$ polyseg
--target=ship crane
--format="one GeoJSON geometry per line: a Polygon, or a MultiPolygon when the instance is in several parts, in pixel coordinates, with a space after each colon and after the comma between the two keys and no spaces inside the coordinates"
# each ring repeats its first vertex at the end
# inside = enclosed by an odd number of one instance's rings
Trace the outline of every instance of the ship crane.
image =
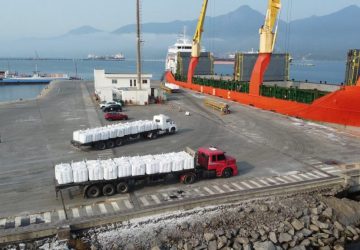
{"type": "Polygon", "coordinates": [[[250,94],[253,95],[258,96],[260,92],[260,87],[263,82],[264,75],[269,65],[274,48],[276,40],[277,34],[277,22],[278,16],[281,6],[281,0],[269,0],[267,12],[264,25],[260,28],[259,32],[260,36],[260,42],[259,55],[251,75],[250,84],[250,94]]]}
{"type": "Polygon", "coordinates": [[[192,46],[191,59],[189,65],[187,77],[187,82],[190,83],[192,82],[192,78],[193,76],[198,63],[201,52],[201,41],[203,30],[204,23],[206,15],[208,0],[204,0],[203,3],[196,29],[193,39],[192,46]]]}

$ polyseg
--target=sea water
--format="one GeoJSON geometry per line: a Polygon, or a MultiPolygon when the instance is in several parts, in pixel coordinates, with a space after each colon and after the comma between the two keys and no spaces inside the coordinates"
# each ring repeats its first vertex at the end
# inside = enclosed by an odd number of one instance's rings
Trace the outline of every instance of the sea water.
{"type": "MultiPolygon", "coordinates": [[[[63,73],[72,76],[76,75],[85,80],[93,80],[93,73],[94,69],[105,69],[106,72],[113,73],[131,73],[136,72],[136,60],[115,61],[79,60],[0,60],[0,70],[7,70],[21,74],[32,74],[36,69],[42,73],[63,73]]],[[[295,63],[290,68],[290,78],[299,81],[320,82],[320,81],[332,84],[339,84],[344,82],[345,70],[345,61],[311,61],[311,63],[295,63]]],[[[0,85],[0,102],[12,101],[22,99],[31,99],[36,97],[46,85],[0,85]]],[[[142,64],[143,68],[143,72],[152,74],[154,80],[161,80],[164,72],[165,61],[159,60],[144,60],[142,64]]],[[[232,75],[234,70],[234,65],[215,65],[214,69],[216,74],[232,75]]]]}

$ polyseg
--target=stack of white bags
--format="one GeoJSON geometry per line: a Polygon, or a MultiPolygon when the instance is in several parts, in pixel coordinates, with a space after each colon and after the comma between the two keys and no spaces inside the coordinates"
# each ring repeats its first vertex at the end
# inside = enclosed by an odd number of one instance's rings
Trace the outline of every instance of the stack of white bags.
{"type": "Polygon", "coordinates": [[[133,122],[115,124],[102,127],[95,128],[83,130],[73,131],[73,141],[79,142],[83,144],[102,140],[106,140],[124,136],[129,135],[140,133],[142,132],[154,130],[158,128],[158,126],[156,122],[149,120],[141,120],[133,122]]]}
{"type": "Polygon", "coordinates": [[[126,157],[104,160],[93,160],[77,162],[74,162],[70,164],[60,164],[55,166],[55,177],[58,183],[58,184],[79,183],[88,181],[105,180],[110,180],[127,177],[134,176],[150,175],[160,173],[168,173],[190,169],[194,169],[194,158],[189,154],[183,151],[183,152],[154,155],[150,155],[130,157],[126,157]]]}

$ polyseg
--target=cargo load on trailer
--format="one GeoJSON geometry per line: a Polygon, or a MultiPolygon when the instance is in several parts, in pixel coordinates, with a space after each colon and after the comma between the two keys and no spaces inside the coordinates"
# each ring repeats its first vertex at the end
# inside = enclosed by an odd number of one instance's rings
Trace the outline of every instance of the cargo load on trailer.
{"type": "Polygon", "coordinates": [[[158,135],[171,134],[176,133],[177,129],[176,123],[167,116],[162,114],[153,116],[153,120],[140,120],[132,122],[114,124],[101,127],[82,130],[73,131],[73,137],[71,144],[77,147],[87,146],[91,146],[96,149],[101,150],[108,148],[112,148],[116,146],[120,146],[127,141],[134,139],[144,138],[155,139],[158,135]]]}
{"type": "Polygon", "coordinates": [[[204,103],[207,106],[219,111],[223,114],[230,114],[230,112],[229,105],[223,102],[218,101],[213,99],[207,98],[205,98],[204,103]]]}
{"type": "Polygon", "coordinates": [[[238,174],[235,158],[225,155],[224,151],[211,147],[209,148],[199,148],[197,152],[187,148],[185,151],[162,154],[127,157],[122,157],[104,160],[86,160],[78,162],[66,163],[62,163],[55,166],[55,185],[56,195],[61,190],[74,187],[79,187],[83,193],[85,197],[94,198],[103,195],[110,196],[116,193],[126,193],[132,187],[139,183],[149,183],[167,180],[170,178],[176,178],[185,184],[192,184],[198,179],[212,177],[223,177],[227,178],[238,174]]]}

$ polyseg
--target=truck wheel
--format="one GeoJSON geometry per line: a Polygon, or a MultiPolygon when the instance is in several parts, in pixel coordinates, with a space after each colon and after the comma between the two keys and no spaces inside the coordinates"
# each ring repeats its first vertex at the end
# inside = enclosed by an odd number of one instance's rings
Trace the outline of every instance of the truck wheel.
{"type": "Polygon", "coordinates": [[[109,148],[107,149],[112,148],[116,145],[115,144],[113,140],[108,140],[106,143],[106,148],[109,148]]]}
{"type": "Polygon", "coordinates": [[[115,188],[113,184],[107,184],[103,186],[102,190],[104,195],[109,196],[111,196],[115,194],[115,188]]]}
{"type": "Polygon", "coordinates": [[[184,174],[181,178],[182,183],[185,184],[193,184],[195,182],[196,178],[195,174],[191,173],[187,173],[189,174],[184,174]]]}
{"type": "Polygon", "coordinates": [[[123,182],[119,182],[121,183],[118,183],[116,187],[116,191],[121,194],[123,193],[127,193],[129,191],[129,187],[127,183],[123,182]]]}
{"type": "Polygon", "coordinates": [[[170,134],[175,134],[176,131],[174,127],[172,128],[171,129],[170,134]]]}
{"type": "Polygon", "coordinates": [[[86,196],[89,198],[96,198],[100,196],[101,195],[100,188],[98,186],[94,185],[89,187],[88,187],[86,191],[86,196]]]}
{"type": "Polygon", "coordinates": [[[233,174],[233,173],[232,169],[228,168],[227,168],[223,170],[222,177],[225,178],[230,178],[233,174]]]}
{"type": "Polygon", "coordinates": [[[105,142],[101,141],[100,142],[96,142],[95,145],[94,145],[97,150],[105,150],[106,148],[106,146],[105,142]]]}
{"type": "Polygon", "coordinates": [[[117,146],[121,146],[122,144],[123,143],[121,138],[117,138],[115,141],[115,145],[117,146]]]}
{"type": "Polygon", "coordinates": [[[156,132],[152,132],[150,135],[150,139],[156,139],[157,137],[157,133],[156,132]]]}

